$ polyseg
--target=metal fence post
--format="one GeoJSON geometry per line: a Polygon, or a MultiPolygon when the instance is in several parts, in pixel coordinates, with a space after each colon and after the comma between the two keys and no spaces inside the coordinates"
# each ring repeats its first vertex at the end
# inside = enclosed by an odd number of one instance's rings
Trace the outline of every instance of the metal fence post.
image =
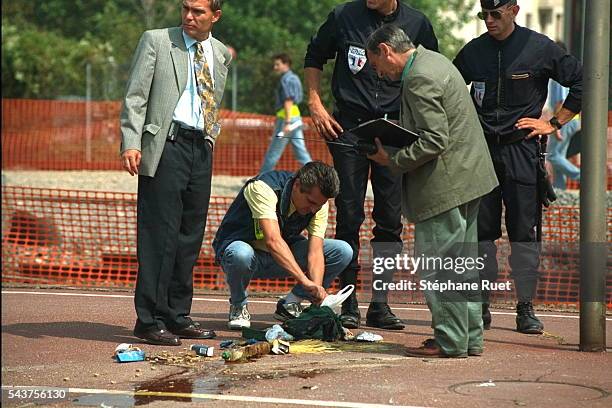
{"type": "Polygon", "coordinates": [[[580,208],[580,351],[605,351],[606,302],[605,295],[607,267],[607,208],[606,204],[607,168],[607,126],[610,29],[609,23],[610,7],[610,0],[588,0],[586,4],[585,35],[583,83],[583,125],[580,208]]]}

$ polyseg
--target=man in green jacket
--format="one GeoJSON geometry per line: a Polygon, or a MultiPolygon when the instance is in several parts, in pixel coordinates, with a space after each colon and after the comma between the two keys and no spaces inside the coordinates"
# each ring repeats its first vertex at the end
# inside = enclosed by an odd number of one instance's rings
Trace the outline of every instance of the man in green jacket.
{"type": "Polygon", "coordinates": [[[403,175],[402,188],[402,212],[408,220],[415,223],[415,256],[431,259],[445,260],[444,266],[439,262],[433,262],[431,267],[421,267],[419,287],[425,288],[425,296],[431,313],[434,338],[424,342],[422,347],[408,349],[408,355],[438,357],[463,357],[482,354],[483,348],[483,329],[481,316],[480,287],[478,283],[477,216],[480,198],[495,188],[498,184],[479,120],[462,76],[447,58],[420,46],[416,48],[402,30],[392,25],[385,25],[374,32],[367,41],[368,59],[379,75],[402,80],[400,122],[401,126],[418,134],[419,138],[413,143],[399,150],[386,148],[376,139],[378,151],[369,158],[403,175]],[[448,283],[448,290],[432,285],[435,281],[448,283]]]}

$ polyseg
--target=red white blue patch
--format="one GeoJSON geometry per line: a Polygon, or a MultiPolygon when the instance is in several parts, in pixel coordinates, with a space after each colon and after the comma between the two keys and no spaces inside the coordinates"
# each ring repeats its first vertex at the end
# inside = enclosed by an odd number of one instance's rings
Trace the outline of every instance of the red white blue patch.
{"type": "Polygon", "coordinates": [[[365,65],[367,61],[366,50],[363,48],[351,45],[350,44],[348,51],[348,64],[350,71],[354,74],[356,74],[362,70],[365,65]]]}

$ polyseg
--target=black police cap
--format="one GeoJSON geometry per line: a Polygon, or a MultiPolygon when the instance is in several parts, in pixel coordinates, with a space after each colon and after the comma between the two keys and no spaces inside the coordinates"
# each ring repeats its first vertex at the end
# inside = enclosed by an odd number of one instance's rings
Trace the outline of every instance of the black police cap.
{"type": "Polygon", "coordinates": [[[510,2],[510,0],[480,0],[481,6],[484,9],[490,10],[499,8],[510,2]]]}

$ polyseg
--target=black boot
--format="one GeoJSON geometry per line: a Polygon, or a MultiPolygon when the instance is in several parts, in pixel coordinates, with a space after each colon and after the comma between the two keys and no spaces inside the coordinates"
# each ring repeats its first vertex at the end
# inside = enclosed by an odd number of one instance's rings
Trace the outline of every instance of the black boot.
{"type": "Polygon", "coordinates": [[[516,323],[518,332],[526,334],[542,334],[544,326],[539,319],[535,316],[532,303],[530,302],[518,302],[516,308],[517,312],[516,323]]]}
{"type": "Polygon", "coordinates": [[[405,327],[401,320],[394,315],[387,303],[376,302],[372,302],[369,306],[366,317],[366,323],[368,326],[392,330],[401,330],[405,327]]]}
{"type": "Polygon", "coordinates": [[[491,326],[492,318],[489,308],[489,304],[483,302],[482,307],[482,316],[483,326],[484,330],[490,330],[491,326]]]}
{"type": "Polygon", "coordinates": [[[341,310],[340,320],[344,328],[353,329],[359,328],[361,316],[358,307],[358,303],[355,291],[353,292],[348,299],[343,302],[341,310]]]}

